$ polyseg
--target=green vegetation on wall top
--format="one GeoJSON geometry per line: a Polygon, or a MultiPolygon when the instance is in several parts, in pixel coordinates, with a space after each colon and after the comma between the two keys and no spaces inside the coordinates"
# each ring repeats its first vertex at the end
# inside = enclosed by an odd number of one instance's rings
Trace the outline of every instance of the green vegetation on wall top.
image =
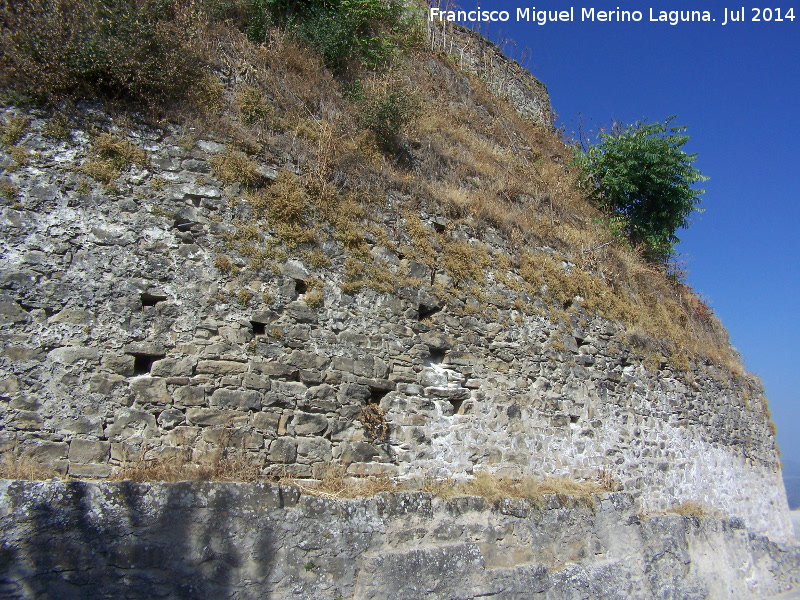
{"type": "Polygon", "coordinates": [[[669,126],[675,117],[670,117],[663,123],[638,123],[624,127],[617,123],[609,133],[601,132],[598,144],[592,145],[578,158],[588,177],[589,198],[611,217],[611,227],[616,234],[624,236],[636,247],[641,247],[650,260],[665,261],[672,255],[676,243],[680,241],[675,234],[677,228],[688,227],[690,213],[703,211],[697,207],[704,190],[693,187],[695,183],[707,180],[693,165],[697,155],[687,153],[681,149],[689,141],[685,126],[669,126]]]}

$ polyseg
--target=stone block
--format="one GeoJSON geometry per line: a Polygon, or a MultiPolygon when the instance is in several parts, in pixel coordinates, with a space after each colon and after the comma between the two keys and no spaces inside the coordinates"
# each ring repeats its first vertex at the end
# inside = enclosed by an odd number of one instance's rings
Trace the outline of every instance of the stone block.
{"type": "Polygon", "coordinates": [[[106,441],[95,441],[78,439],[74,439],[70,442],[68,458],[71,463],[93,463],[106,462],[110,454],[110,443],[106,441]]]}
{"type": "Polygon", "coordinates": [[[22,309],[16,301],[8,295],[2,294],[0,297],[0,326],[6,327],[18,323],[23,323],[30,319],[30,315],[26,311],[22,309]]]}
{"type": "Polygon", "coordinates": [[[132,380],[129,385],[136,398],[136,401],[142,404],[172,404],[172,399],[167,391],[165,379],[147,377],[145,376],[132,380]]]}
{"type": "Polygon", "coordinates": [[[188,377],[192,375],[196,361],[189,357],[180,359],[170,358],[166,358],[153,362],[150,373],[153,377],[188,377]]]}
{"type": "Polygon", "coordinates": [[[347,373],[354,373],[354,361],[352,358],[339,356],[334,356],[331,361],[331,369],[337,371],[341,371],[347,373]]]}
{"type": "Polygon", "coordinates": [[[132,355],[106,352],[103,356],[101,363],[106,369],[123,376],[131,376],[134,372],[134,364],[135,360],[132,355]]]}
{"type": "Polygon", "coordinates": [[[383,477],[393,477],[398,475],[399,471],[397,466],[393,464],[372,462],[359,463],[355,462],[348,465],[346,472],[347,474],[362,477],[370,476],[383,477]]]}
{"type": "Polygon", "coordinates": [[[190,425],[210,426],[208,425],[225,425],[244,422],[246,423],[248,418],[247,414],[233,410],[227,410],[212,408],[188,408],[186,417],[187,421],[190,425]]]}
{"type": "Polygon", "coordinates": [[[299,323],[311,323],[316,322],[317,318],[316,313],[308,307],[306,303],[301,301],[293,301],[288,304],[285,309],[285,314],[299,323]]]}
{"type": "Polygon", "coordinates": [[[419,339],[420,343],[424,344],[431,349],[443,351],[444,350],[449,350],[454,346],[455,342],[450,336],[436,331],[428,331],[420,334],[419,339]]]}
{"type": "Polygon", "coordinates": [[[269,462],[286,464],[295,462],[297,455],[297,448],[295,439],[290,437],[280,437],[271,441],[269,449],[269,462]]]}
{"type": "Polygon", "coordinates": [[[43,419],[37,412],[33,411],[19,410],[11,418],[10,425],[13,429],[29,431],[40,430],[43,424],[43,419]]]}
{"type": "Polygon", "coordinates": [[[125,379],[122,375],[116,374],[94,373],[89,380],[89,392],[105,395],[108,395],[115,389],[122,386],[125,379]]]}
{"type": "Polygon", "coordinates": [[[242,373],[247,371],[247,364],[239,362],[222,360],[202,360],[197,363],[196,373],[200,374],[223,375],[228,375],[238,373],[242,373]]]}
{"type": "Polygon", "coordinates": [[[70,463],[68,472],[70,476],[84,478],[106,478],[110,476],[112,472],[112,469],[111,465],[105,464],[90,464],[70,463]]]}
{"type": "Polygon", "coordinates": [[[19,382],[17,376],[11,375],[0,379],[0,398],[7,397],[19,391],[19,382]]]}
{"type": "Polygon", "coordinates": [[[286,360],[287,364],[303,369],[323,369],[330,362],[330,358],[323,354],[301,350],[294,350],[286,360]]]}
{"type": "Polygon", "coordinates": [[[192,426],[178,425],[172,430],[168,432],[167,437],[169,444],[176,446],[191,446],[195,441],[201,431],[201,428],[192,426]]]}
{"type": "Polygon", "coordinates": [[[256,429],[264,431],[271,434],[276,434],[281,415],[279,413],[265,412],[257,412],[252,414],[251,423],[256,429]]]}
{"type": "Polygon", "coordinates": [[[297,439],[297,451],[298,455],[307,459],[313,463],[320,462],[329,462],[332,458],[332,444],[327,440],[320,437],[301,437],[297,439]]]}
{"type": "Polygon", "coordinates": [[[362,402],[371,397],[371,391],[368,386],[354,383],[345,383],[340,388],[339,397],[341,401],[351,401],[362,402]]]}
{"type": "Polygon", "coordinates": [[[253,363],[253,370],[263,375],[273,378],[287,378],[296,373],[297,369],[285,364],[276,362],[265,362],[261,363],[253,363]]]}
{"type": "Polygon", "coordinates": [[[186,422],[184,412],[173,408],[169,408],[159,414],[157,421],[160,426],[164,429],[171,429],[186,422]]]}
{"type": "Polygon", "coordinates": [[[114,442],[126,440],[135,437],[142,437],[147,438],[151,437],[157,429],[155,417],[151,414],[141,410],[129,408],[124,408],[116,411],[113,422],[107,425],[105,429],[105,437],[110,441],[114,442]]]}
{"type": "Polygon", "coordinates": [[[34,443],[25,444],[22,454],[26,457],[41,462],[47,462],[67,458],[69,450],[69,444],[64,442],[37,441],[34,443]]]}
{"type": "Polygon", "coordinates": [[[368,462],[374,457],[379,455],[379,451],[369,443],[357,441],[355,442],[346,442],[342,444],[341,450],[339,458],[344,464],[348,464],[359,462],[368,462]]]}
{"type": "Polygon", "coordinates": [[[217,389],[213,394],[210,400],[210,406],[231,409],[258,410],[261,406],[261,396],[259,392],[252,390],[241,391],[239,390],[217,389]]]}
{"type": "Polygon", "coordinates": [[[176,388],[173,393],[174,403],[181,406],[201,406],[206,403],[205,396],[205,391],[203,387],[197,386],[187,386],[176,388]]]}
{"type": "Polygon", "coordinates": [[[78,309],[64,309],[59,312],[48,319],[48,323],[53,324],[67,323],[77,325],[87,325],[93,323],[95,319],[94,314],[89,311],[78,309]]]}
{"type": "Polygon", "coordinates": [[[433,397],[442,398],[450,400],[464,400],[470,396],[470,390],[465,388],[445,387],[426,387],[425,392],[426,396],[433,397]]]}
{"type": "Polygon", "coordinates": [[[65,347],[57,348],[48,353],[48,359],[56,363],[66,365],[72,365],[80,361],[86,361],[91,363],[96,362],[99,357],[99,351],[96,347],[66,346],[65,347]]]}
{"type": "Polygon", "coordinates": [[[328,426],[328,420],[323,415],[299,412],[295,412],[290,425],[290,431],[300,436],[309,435],[320,435],[325,432],[328,426]]]}
{"type": "Polygon", "coordinates": [[[262,375],[258,375],[254,373],[246,373],[243,378],[243,384],[246,388],[264,391],[269,391],[271,387],[270,380],[262,375]]]}
{"type": "Polygon", "coordinates": [[[375,360],[371,355],[366,357],[353,360],[353,373],[358,376],[365,377],[373,377],[375,368],[375,360]]]}

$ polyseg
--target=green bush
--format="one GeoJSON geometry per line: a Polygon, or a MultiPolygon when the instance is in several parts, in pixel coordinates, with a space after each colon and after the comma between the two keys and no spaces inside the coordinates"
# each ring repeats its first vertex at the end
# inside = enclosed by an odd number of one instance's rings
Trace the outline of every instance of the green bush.
{"type": "Polygon", "coordinates": [[[402,27],[402,4],[396,0],[311,0],[304,2],[296,2],[292,0],[251,0],[247,32],[249,39],[256,43],[264,41],[270,24],[278,25],[292,31],[311,48],[321,55],[326,65],[337,74],[341,74],[357,62],[370,69],[382,68],[392,56],[393,46],[390,33],[402,27]]]}
{"type": "Polygon", "coordinates": [[[581,164],[588,176],[590,195],[593,201],[608,214],[616,230],[627,237],[633,245],[642,248],[649,259],[663,262],[673,254],[675,244],[681,240],[675,236],[676,229],[688,226],[690,213],[703,211],[697,207],[704,190],[693,187],[695,183],[707,180],[693,165],[697,155],[688,154],[681,149],[690,138],[684,134],[685,126],[670,127],[673,117],[662,123],[615,126],[610,133],[601,133],[598,144],[590,146],[580,157],[581,164]]]}
{"type": "Polygon", "coordinates": [[[62,96],[98,97],[146,103],[159,103],[183,97],[201,74],[201,62],[183,18],[188,13],[178,3],[170,0],[19,0],[0,3],[0,85],[43,101],[62,96]]]}

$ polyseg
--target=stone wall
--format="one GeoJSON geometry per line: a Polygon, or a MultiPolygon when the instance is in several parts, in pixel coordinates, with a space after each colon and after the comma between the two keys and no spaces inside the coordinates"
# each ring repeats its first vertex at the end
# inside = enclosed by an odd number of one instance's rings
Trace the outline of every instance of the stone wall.
{"type": "MultiPolygon", "coordinates": [[[[85,112],[92,127],[126,137],[147,153],[149,167],[132,167],[114,183],[116,190],[87,185],[77,170],[91,149],[87,135],[76,129],[70,142],[53,143],[42,136],[44,114],[36,113],[22,144],[32,152],[28,165],[7,176],[17,191],[14,201],[4,198],[0,218],[0,452],[34,459],[73,477],[104,478],[125,461],[157,459],[201,463],[213,460],[223,447],[239,451],[265,473],[318,478],[333,463],[358,476],[381,475],[409,478],[440,476],[466,477],[482,470],[517,476],[611,477],[640,497],[644,511],[661,511],[688,499],[725,514],[740,516],[749,528],[778,540],[792,536],[775,444],[758,381],[733,376],[712,364],[694,364],[683,374],[656,352],[632,346],[621,326],[582,311],[577,297],[563,321],[519,310],[521,277],[512,268],[502,278],[489,274],[484,305],[458,291],[443,296],[452,280],[402,255],[404,232],[385,242],[367,232],[371,252],[392,272],[416,282],[384,295],[367,289],[353,296],[342,291],[346,251],[336,240],[323,241],[324,267],[301,255],[255,269],[226,243],[253,214],[235,184],[227,187],[213,176],[209,161],[225,147],[208,139],[183,148],[181,129],[116,128],[98,109],[85,112]],[[223,252],[231,258],[229,267],[216,260],[223,252]]],[[[450,236],[473,244],[479,237],[492,253],[510,252],[506,241],[490,228],[478,232],[463,224],[447,224],[450,236]]],[[[402,233],[404,197],[389,195],[382,210],[389,235],[402,233]]],[[[444,227],[441,215],[420,213],[430,231],[444,227]]],[[[259,164],[265,178],[275,178],[277,159],[259,164]]]]}
{"type": "Polygon", "coordinates": [[[490,504],[478,497],[459,497],[444,501],[423,493],[382,493],[370,499],[335,500],[299,495],[297,489],[266,484],[160,484],[0,481],[0,597],[18,599],[179,598],[404,600],[469,598],[565,600],[569,599],[640,600],[675,598],[742,600],[763,598],[800,582],[800,548],[784,546],[748,532],[740,519],[710,519],[665,515],[642,518],[630,494],[609,494],[594,506],[563,504],[555,497],[547,497],[539,508],[518,500],[490,504]]]}
{"type": "Polygon", "coordinates": [[[441,51],[450,56],[459,69],[477,76],[484,80],[491,91],[500,98],[507,99],[524,118],[544,126],[552,126],[552,110],[546,86],[514,60],[506,56],[498,47],[478,33],[457,24],[426,20],[427,36],[431,49],[441,51]]]}

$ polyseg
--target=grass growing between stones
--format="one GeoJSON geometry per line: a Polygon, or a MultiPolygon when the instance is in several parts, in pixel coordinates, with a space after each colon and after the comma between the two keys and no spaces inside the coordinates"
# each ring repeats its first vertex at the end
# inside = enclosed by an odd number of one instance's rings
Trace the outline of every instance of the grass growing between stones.
{"type": "Polygon", "coordinates": [[[253,482],[262,479],[260,468],[244,457],[237,455],[216,457],[209,464],[199,464],[173,459],[166,459],[140,460],[126,463],[112,476],[111,480],[128,480],[138,482],[214,481],[241,482],[253,482]]]}
{"type": "Polygon", "coordinates": [[[24,457],[16,457],[10,452],[4,455],[0,460],[0,479],[19,480],[37,480],[66,479],[67,477],[57,470],[42,464],[30,458],[24,457]]]}
{"type": "Polygon", "coordinates": [[[598,480],[579,481],[565,477],[551,477],[540,479],[527,477],[523,478],[509,478],[486,473],[480,473],[471,480],[464,482],[457,482],[450,480],[430,480],[423,483],[420,488],[445,499],[461,496],[479,496],[493,503],[508,498],[524,499],[539,507],[547,496],[555,496],[563,503],[569,500],[592,506],[597,495],[617,491],[617,484],[610,478],[601,476],[598,480]]]}

